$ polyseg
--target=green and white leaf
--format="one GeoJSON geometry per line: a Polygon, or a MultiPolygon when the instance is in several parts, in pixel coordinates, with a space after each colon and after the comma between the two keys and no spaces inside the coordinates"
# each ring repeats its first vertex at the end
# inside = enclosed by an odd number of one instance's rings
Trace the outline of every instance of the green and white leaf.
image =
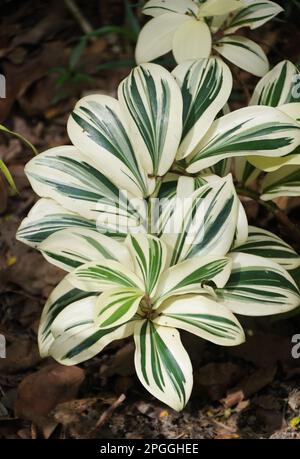
{"type": "Polygon", "coordinates": [[[231,269],[231,260],[225,257],[210,256],[209,255],[199,257],[195,256],[166,270],[162,275],[160,279],[154,302],[156,310],[167,298],[177,295],[191,293],[205,293],[209,292],[211,288],[224,287],[230,275],[231,269]]]}
{"type": "Polygon", "coordinates": [[[102,260],[102,261],[84,264],[72,271],[67,277],[68,281],[75,287],[85,291],[89,291],[100,292],[105,289],[112,288],[131,288],[144,290],[144,286],[142,280],[137,277],[132,271],[120,263],[112,260],[102,260]]]}
{"type": "Polygon", "coordinates": [[[105,290],[98,298],[94,311],[94,321],[97,326],[102,329],[105,329],[113,327],[119,327],[133,318],[137,312],[141,301],[145,293],[137,289],[123,288],[115,288],[113,289],[105,290]]]}
{"type": "Polygon", "coordinates": [[[269,64],[268,59],[262,48],[257,43],[243,36],[231,35],[229,36],[225,36],[216,42],[213,48],[226,59],[240,68],[256,76],[261,77],[267,73],[269,69],[269,64]]]}
{"type": "Polygon", "coordinates": [[[204,1],[199,1],[200,5],[198,15],[200,17],[208,17],[221,15],[228,14],[244,6],[244,0],[208,0],[204,1]]]}
{"type": "Polygon", "coordinates": [[[191,393],[193,382],[193,372],[189,356],[182,345],[178,331],[170,327],[164,327],[156,325],[149,321],[146,320],[137,322],[134,332],[134,336],[136,349],[135,354],[135,366],[138,377],[145,388],[154,396],[177,411],[183,409],[189,399],[191,393]]]}
{"type": "Polygon", "coordinates": [[[238,345],[245,341],[245,336],[242,328],[238,321],[229,309],[202,295],[185,295],[178,298],[171,298],[164,303],[157,312],[159,315],[154,319],[154,323],[167,327],[179,328],[219,345],[228,346],[238,345]]]}
{"type": "Polygon", "coordinates": [[[300,126],[288,116],[276,108],[257,106],[253,106],[240,109],[221,117],[215,121],[212,126],[203,139],[197,146],[191,156],[187,159],[189,164],[187,170],[188,172],[193,173],[200,171],[218,162],[222,159],[230,157],[243,156],[248,156],[254,153],[258,156],[267,156],[276,157],[283,156],[291,152],[299,145],[300,139],[300,126]]]}
{"type": "Polygon", "coordinates": [[[134,263],[134,271],[140,279],[143,279],[144,286],[144,290],[147,295],[152,296],[155,294],[159,279],[165,268],[167,257],[167,250],[165,245],[159,238],[149,235],[135,234],[133,235],[129,235],[126,241],[134,263]]]}
{"type": "Polygon", "coordinates": [[[205,173],[203,174],[208,173],[216,175],[220,177],[224,177],[228,175],[230,173],[232,164],[232,159],[230,158],[226,158],[206,169],[202,172],[205,173]]]}
{"type": "Polygon", "coordinates": [[[267,201],[278,197],[285,196],[300,196],[300,166],[285,166],[273,172],[268,173],[265,177],[262,182],[262,194],[261,199],[267,201]]]}
{"type": "Polygon", "coordinates": [[[238,208],[238,216],[236,230],[234,238],[233,245],[234,246],[242,244],[247,241],[248,237],[248,221],[246,213],[244,208],[243,205],[239,199],[238,208]]]}
{"type": "Polygon", "coordinates": [[[100,329],[93,324],[68,326],[63,331],[61,335],[55,339],[49,350],[49,354],[60,363],[64,365],[75,365],[92,358],[103,350],[103,348],[115,340],[122,339],[132,335],[136,321],[135,318],[119,327],[114,327],[106,329],[100,329]]]}
{"type": "Polygon", "coordinates": [[[94,312],[96,303],[98,296],[90,296],[79,300],[67,305],[56,317],[53,321],[51,325],[51,332],[54,338],[54,340],[62,335],[67,331],[71,331],[76,332],[77,327],[81,328],[90,327],[94,322],[94,312]]]}
{"type": "Polygon", "coordinates": [[[96,303],[97,296],[92,292],[85,292],[75,288],[64,278],[51,293],[44,307],[39,327],[38,336],[39,351],[42,357],[49,355],[49,349],[53,342],[54,338],[51,329],[53,323],[60,314],[65,308],[74,303],[80,302],[86,298],[90,298],[96,303]]]}
{"type": "Polygon", "coordinates": [[[278,64],[259,81],[253,93],[250,103],[252,105],[266,105],[276,107],[285,104],[299,101],[300,93],[300,73],[296,66],[288,60],[284,60],[278,64]]]}
{"type": "Polygon", "coordinates": [[[145,204],[142,199],[131,198],[97,169],[95,163],[72,146],[64,146],[51,149],[33,158],[25,167],[25,171],[33,189],[39,196],[53,199],[71,212],[74,208],[81,215],[86,218],[122,226],[138,226],[145,217],[145,204]],[[134,207],[133,202],[139,206],[134,207]]]}
{"type": "Polygon", "coordinates": [[[120,104],[117,100],[111,97],[102,95],[89,95],[78,101],[68,121],[67,127],[69,136],[73,144],[83,153],[90,158],[99,170],[111,180],[117,182],[119,189],[126,190],[134,195],[139,197],[146,196],[152,193],[155,186],[155,180],[148,178],[142,168],[136,155],[131,141],[128,135],[128,128],[126,119],[123,114],[120,104]]]}
{"type": "Polygon", "coordinates": [[[170,180],[166,182],[163,181],[158,193],[156,200],[152,200],[151,205],[151,210],[149,214],[151,219],[151,232],[160,237],[166,225],[173,214],[177,204],[177,200],[183,199],[191,195],[195,189],[199,187],[198,183],[200,182],[207,183],[201,179],[199,180],[192,177],[174,175],[170,176],[170,180]]]}
{"type": "Polygon", "coordinates": [[[234,247],[230,252],[240,252],[259,256],[268,259],[282,266],[288,270],[293,270],[300,266],[300,256],[295,252],[293,248],[276,235],[266,230],[257,227],[249,226],[249,233],[247,241],[234,247]]]}
{"type": "Polygon", "coordinates": [[[172,12],[184,15],[192,12],[197,15],[198,8],[196,4],[193,0],[149,0],[145,5],[142,10],[143,14],[151,16],[156,17],[160,15],[172,12]]]}
{"type": "Polygon", "coordinates": [[[50,236],[39,245],[39,249],[47,260],[51,263],[67,271],[71,271],[81,265],[90,262],[95,262],[107,259],[118,261],[130,269],[133,268],[132,259],[125,245],[109,237],[90,229],[82,228],[70,228],[64,230],[58,231],[50,236]]]}
{"type": "Polygon", "coordinates": [[[108,233],[110,237],[121,240],[125,238],[128,230],[125,228],[115,228],[111,225],[107,225],[97,224],[95,221],[87,219],[73,212],[69,211],[51,199],[42,198],[33,206],[28,215],[22,222],[19,228],[16,236],[18,240],[33,247],[38,247],[43,241],[56,232],[68,228],[86,228],[102,234],[108,233]]]}
{"type": "Polygon", "coordinates": [[[240,28],[245,27],[249,27],[254,30],[267,22],[283,11],[282,7],[276,3],[271,1],[253,0],[247,2],[249,4],[238,11],[231,17],[227,24],[225,32],[227,34],[232,34],[240,28]]]}
{"type": "Polygon", "coordinates": [[[289,311],[300,305],[300,292],[295,282],[288,272],[280,265],[268,259],[258,256],[241,253],[234,253],[230,255],[232,262],[232,271],[229,280],[224,288],[215,290],[219,298],[219,303],[230,309],[234,313],[249,316],[264,316],[277,314],[289,311]]]}
{"type": "MultiPolygon", "coordinates": [[[[247,158],[243,157],[236,157],[234,160],[234,168],[235,176],[239,183],[240,183],[246,186],[253,182],[260,174],[262,172],[255,166],[250,163],[247,158]]],[[[270,158],[258,157],[259,156],[255,157],[259,159],[262,161],[270,159],[272,160],[275,159],[275,160],[280,158],[270,158]]]]}
{"type": "Polygon", "coordinates": [[[180,141],[182,128],[182,99],[180,90],[171,74],[161,66],[152,63],[142,65],[133,69],[128,77],[120,84],[118,92],[120,103],[129,125],[132,140],[136,151],[145,169],[148,174],[162,176],[168,171],[172,164],[180,141]]]}
{"type": "Polygon", "coordinates": [[[209,58],[181,64],[174,69],[173,74],[181,89],[183,100],[183,125],[182,140],[177,153],[177,159],[185,158],[195,147],[208,130],[216,116],[226,103],[230,95],[232,87],[232,76],[229,68],[220,58],[209,58]]]}
{"type": "Polygon", "coordinates": [[[185,199],[177,201],[175,210],[171,217],[165,226],[161,237],[170,250],[171,254],[170,265],[174,265],[181,261],[191,257],[209,255],[224,256],[228,251],[232,243],[236,229],[238,214],[238,201],[233,184],[231,175],[211,182],[197,189],[192,195],[185,199]]]}

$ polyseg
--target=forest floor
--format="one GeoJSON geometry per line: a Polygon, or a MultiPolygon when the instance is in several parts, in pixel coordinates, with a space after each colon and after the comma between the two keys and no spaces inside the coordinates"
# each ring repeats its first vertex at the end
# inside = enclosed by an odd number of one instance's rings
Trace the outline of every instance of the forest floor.
{"type": "MultiPolygon", "coordinates": [[[[300,315],[286,320],[275,320],[271,318],[242,320],[247,334],[247,342],[236,348],[221,348],[184,333],[183,340],[191,356],[194,369],[194,390],[188,406],[178,414],[153,398],[143,388],[135,375],[133,361],[133,346],[130,340],[114,342],[95,358],[75,368],[62,367],[50,359],[41,360],[37,347],[37,330],[42,309],[48,295],[65,273],[46,262],[38,252],[16,241],[15,234],[20,223],[37,199],[24,174],[24,166],[33,154],[19,139],[2,135],[0,139],[0,156],[9,168],[17,184],[19,195],[11,196],[4,182],[0,177],[0,333],[7,337],[7,359],[0,359],[0,438],[143,438],[147,439],[254,438],[300,438],[300,359],[291,358],[291,337],[300,331],[300,315]]],[[[8,0],[1,7],[2,23],[0,29],[0,70],[7,78],[7,98],[0,101],[0,122],[27,138],[39,151],[69,143],[66,131],[66,120],[77,99],[90,91],[114,95],[117,85],[128,72],[127,62],[132,61],[133,42],[119,35],[109,34],[90,41],[74,71],[70,66],[70,54],[83,34],[81,27],[61,1],[41,2],[30,0],[22,3],[8,0]],[[123,68],[118,65],[102,65],[109,61],[124,62],[123,68]]],[[[299,64],[300,31],[297,27],[299,13],[296,8],[290,15],[250,34],[263,43],[273,65],[285,58],[299,64]]],[[[124,26],[123,1],[95,2],[77,2],[94,29],[112,24],[124,26]]],[[[300,245],[269,215],[254,202],[244,201],[250,224],[271,229],[299,249],[300,245]]],[[[240,71],[232,107],[242,106],[257,80],[240,71]]],[[[283,199],[279,202],[295,223],[300,225],[300,200],[283,199]]]]}

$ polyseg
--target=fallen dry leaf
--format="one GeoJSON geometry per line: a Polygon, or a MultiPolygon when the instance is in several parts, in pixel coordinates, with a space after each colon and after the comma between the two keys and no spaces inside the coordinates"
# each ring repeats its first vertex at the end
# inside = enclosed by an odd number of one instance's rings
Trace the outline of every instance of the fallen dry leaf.
{"type": "Polygon", "coordinates": [[[21,418],[32,421],[45,433],[51,431],[56,426],[56,422],[52,416],[52,412],[58,404],[74,399],[77,395],[79,389],[85,378],[85,373],[83,369],[75,366],[68,367],[56,363],[47,366],[36,372],[24,378],[18,388],[17,399],[15,405],[15,415],[21,418]]]}

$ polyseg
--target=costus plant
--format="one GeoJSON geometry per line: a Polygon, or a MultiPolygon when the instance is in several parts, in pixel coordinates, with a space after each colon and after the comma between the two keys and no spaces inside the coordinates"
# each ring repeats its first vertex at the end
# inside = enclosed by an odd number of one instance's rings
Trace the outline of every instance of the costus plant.
{"type": "Polygon", "coordinates": [[[184,330],[219,345],[239,345],[244,339],[244,333],[236,315],[265,316],[290,311],[300,305],[299,289],[288,271],[300,265],[298,255],[289,245],[273,234],[248,225],[246,216],[227,165],[228,159],[252,156],[278,158],[292,153],[300,144],[300,123],[279,107],[254,105],[223,115],[222,111],[231,93],[232,77],[228,66],[218,57],[180,63],[171,74],[158,64],[144,64],[135,68],[119,86],[117,99],[102,95],[90,95],[78,101],[68,121],[68,131],[72,145],[54,148],[38,155],[27,164],[25,171],[33,188],[40,198],[18,230],[18,239],[40,250],[47,260],[69,273],[51,294],[44,308],[39,331],[39,345],[42,356],[50,355],[62,364],[71,365],[82,362],[96,355],[110,342],[133,335],[135,343],[135,365],[138,377],[151,394],[179,411],[188,401],[192,387],[192,368],[188,355],[181,342],[179,331],[184,330]]]}
{"type": "Polygon", "coordinates": [[[263,76],[268,70],[268,60],[262,48],[256,43],[245,36],[235,34],[239,29],[245,27],[256,29],[270,20],[283,10],[280,5],[272,1],[250,0],[206,0],[202,1],[192,0],[149,0],[144,6],[143,13],[153,17],[146,24],[139,35],[136,50],[136,60],[138,64],[151,61],[171,51],[177,63],[181,63],[191,59],[208,58],[213,52],[218,53],[233,64],[257,76],[263,76]]]}

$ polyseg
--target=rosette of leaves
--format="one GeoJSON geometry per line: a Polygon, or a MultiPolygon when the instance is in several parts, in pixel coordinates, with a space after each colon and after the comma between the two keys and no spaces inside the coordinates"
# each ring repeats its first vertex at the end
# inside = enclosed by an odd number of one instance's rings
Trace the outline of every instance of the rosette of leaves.
{"type": "Polygon", "coordinates": [[[218,57],[181,64],[171,73],[156,64],[146,64],[134,69],[119,86],[119,100],[105,96],[87,96],[78,102],[68,121],[68,132],[73,145],[53,148],[33,158],[26,166],[26,173],[33,188],[41,198],[21,225],[17,237],[24,242],[38,248],[49,261],[70,272],[50,296],[43,313],[39,333],[41,355],[50,355],[63,364],[70,365],[89,359],[101,351],[111,341],[133,335],[136,343],[135,365],[141,382],[154,396],[180,411],[188,400],[192,386],[192,371],[189,358],[181,343],[177,329],[182,329],[221,345],[236,345],[243,341],[244,333],[234,314],[261,315],[279,314],[296,308],[299,304],[299,290],[286,268],[298,262],[298,255],[281,240],[265,240],[277,248],[262,251],[261,241],[249,243],[247,219],[237,196],[230,173],[223,178],[204,170],[229,157],[256,155],[278,157],[292,152],[300,142],[300,130],[297,122],[277,108],[260,106],[247,107],[215,119],[231,94],[232,78],[228,68],[218,57]]]}
{"type": "MultiPolygon", "coordinates": [[[[261,156],[251,156],[247,158],[240,158],[236,160],[235,167],[235,172],[238,180],[244,185],[249,186],[263,171],[267,172],[259,183],[260,189],[261,199],[266,201],[283,196],[300,196],[300,149],[298,145],[293,151],[288,154],[281,157],[274,158],[261,156]]],[[[260,80],[255,89],[249,105],[260,105],[276,107],[284,113],[291,117],[300,126],[300,73],[296,66],[289,61],[284,60],[278,64],[260,80]]]]}
{"type": "Polygon", "coordinates": [[[145,227],[146,206],[148,197],[156,194],[165,175],[171,171],[183,175],[197,176],[211,166],[214,173],[222,160],[240,156],[282,157],[294,151],[300,144],[300,125],[284,112],[273,107],[255,105],[237,110],[215,119],[227,101],[232,90],[232,77],[228,66],[217,57],[179,64],[171,74],[161,66],[150,63],[135,68],[119,87],[119,100],[103,95],[89,95],[78,102],[68,121],[68,132],[73,145],[53,148],[32,159],[26,166],[25,171],[33,188],[41,198],[23,222],[18,232],[18,239],[35,246],[59,229],[77,226],[96,229],[96,223],[103,233],[108,231],[112,237],[122,238],[127,234],[127,228],[145,227]],[[122,199],[118,199],[120,189],[122,199]]]}
{"type": "Polygon", "coordinates": [[[177,64],[192,59],[197,59],[209,57],[213,51],[218,53],[226,59],[241,68],[257,76],[263,76],[269,69],[268,59],[260,46],[250,39],[236,33],[240,28],[247,27],[255,29],[266,23],[283,10],[280,5],[272,1],[250,0],[206,0],[202,1],[190,0],[150,0],[144,5],[143,13],[153,17],[144,27],[139,34],[136,50],[136,62],[142,63],[151,61],[171,51],[172,51],[177,64]]]}
{"type": "Polygon", "coordinates": [[[296,308],[300,301],[298,288],[287,270],[299,265],[299,256],[279,238],[266,231],[251,227],[248,235],[248,226],[236,195],[231,178],[206,177],[207,181],[183,177],[178,180],[171,176],[160,190],[163,196],[169,195],[171,211],[167,220],[165,212],[160,227],[160,238],[145,233],[128,235],[123,243],[88,228],[70,228],[56,232],[42,243],[39,248],[47,260],[70,273],[61,282],[51,294],[44,308],[39,330],[39,348],[42,356],[50,355],[62,364],[73,365],[93,357],[112,341],[133,335],[136,344],[135,363],[137,373],[143,385],[155,396],[175,409],[180,410],[188,400],[192,386],[192,370],[190,360],[182,344],[177,329],[187,331],[219,345],[231,346],[240,344],[244,339],[244,332],[233,313],[250,316],[262,316],[283,313],[296,308]],[[174,205],[174,195],[182,197],[183,192],[191,198],[182,215],[181,200],[174,205]],[[180,232],[170,234],[169,229],[176,223],[180,232]],[[191,215],[196,223],[196,232],[191,230],[191,215]]]}

